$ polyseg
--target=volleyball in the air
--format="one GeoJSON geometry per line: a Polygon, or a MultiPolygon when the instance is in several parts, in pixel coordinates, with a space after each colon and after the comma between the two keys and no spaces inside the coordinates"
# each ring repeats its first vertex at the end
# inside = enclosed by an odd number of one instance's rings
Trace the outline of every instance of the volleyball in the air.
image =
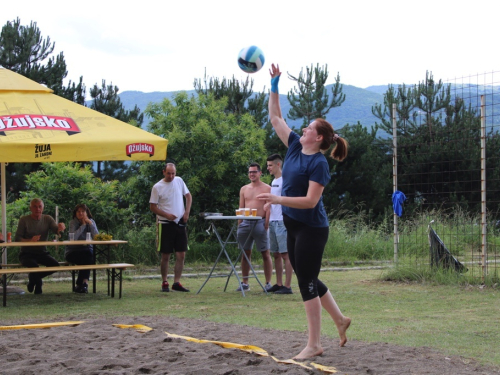
{"type": "Polygon", "coordinates": [[[238,59],[238,65],[244,72],[249,73],[254,73],[258,71],[263,67],[265,60],[264,55],[262,51],[259,47],[255,46],[250,46],[245,48],[244,48],[239,52],[238,59]]]}

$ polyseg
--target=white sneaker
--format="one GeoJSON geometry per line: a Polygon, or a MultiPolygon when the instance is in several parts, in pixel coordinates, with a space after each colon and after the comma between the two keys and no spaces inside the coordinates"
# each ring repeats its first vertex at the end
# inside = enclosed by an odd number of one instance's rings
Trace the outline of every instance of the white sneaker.
{"type": "Polygon", "coordinates": [[[243,288],[243,291],[249,291],[250,289],[249,285],[244,283],[241,283],[241,286],[236,289],[237,292],[241,292],[243,288]]]}
{"type": "Polygon", "coordinates": [[[269,283],[266,283],[264,287],[266,291],[270,291],[270,288],[271,290],[273,286],[268,282],[269,283]]]}

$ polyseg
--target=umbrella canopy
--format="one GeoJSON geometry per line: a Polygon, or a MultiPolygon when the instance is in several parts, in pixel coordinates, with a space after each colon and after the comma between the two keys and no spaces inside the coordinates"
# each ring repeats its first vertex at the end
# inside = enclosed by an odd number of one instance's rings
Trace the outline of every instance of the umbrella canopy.
{"type": "Polygon", "coordinates": [[[0,68],[0,162],[47,162],[70,161],[135,160],[165,160],[168,140],[158,136],[53,94],[50,89],[9,70],[0,68]]]}
{"type": "Polygon", "coordinates": [[[35,162],[141,160],[166,160],[168,140],[53,94],[52,90],[8,69],[0,68],[0,150],[2,202],[2,228],[5,236],[5,162],[31,163],[35,162]]]}

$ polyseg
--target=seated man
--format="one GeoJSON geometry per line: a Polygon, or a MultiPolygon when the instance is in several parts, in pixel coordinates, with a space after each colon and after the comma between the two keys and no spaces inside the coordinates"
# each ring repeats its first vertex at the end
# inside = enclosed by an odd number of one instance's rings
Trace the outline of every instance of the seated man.
{"type": "MultiPolygon", "coordinates": [[[[58,233],[65,230],[65,223],[56,223],[54,219],[48,215],[43,215],[44,204],[41,199],[35,198],[30,203],[30,207],[31,215],[22,216],[19,221],[15,237],[15,241],[22,242],[30,242],[47,241],[49,232],[58,233]]],[[[20,250],[19,259],[21,264],[25,267],[39,267],[40,264],[50,267],[59,266],[59,262],[50,255],[45,246],[23,246],[20,250]]],[[[29,280],[27,288],[30,293],[34,291],[37,294],[42,294],[42,279],[54,272],[41,272],[39,273],[29,273],[29,280]]]]}

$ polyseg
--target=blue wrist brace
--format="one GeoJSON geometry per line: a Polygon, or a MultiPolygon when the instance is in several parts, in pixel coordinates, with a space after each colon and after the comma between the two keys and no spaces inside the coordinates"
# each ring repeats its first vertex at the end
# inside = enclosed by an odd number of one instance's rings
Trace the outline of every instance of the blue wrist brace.
{"type": "Polygon", "coordinates": [[[279,75],[277,76],[272,78],[271,81],[271,92],[273,93],[277,93],[278,91],[278,85],[280,76],[279,75]]]}

